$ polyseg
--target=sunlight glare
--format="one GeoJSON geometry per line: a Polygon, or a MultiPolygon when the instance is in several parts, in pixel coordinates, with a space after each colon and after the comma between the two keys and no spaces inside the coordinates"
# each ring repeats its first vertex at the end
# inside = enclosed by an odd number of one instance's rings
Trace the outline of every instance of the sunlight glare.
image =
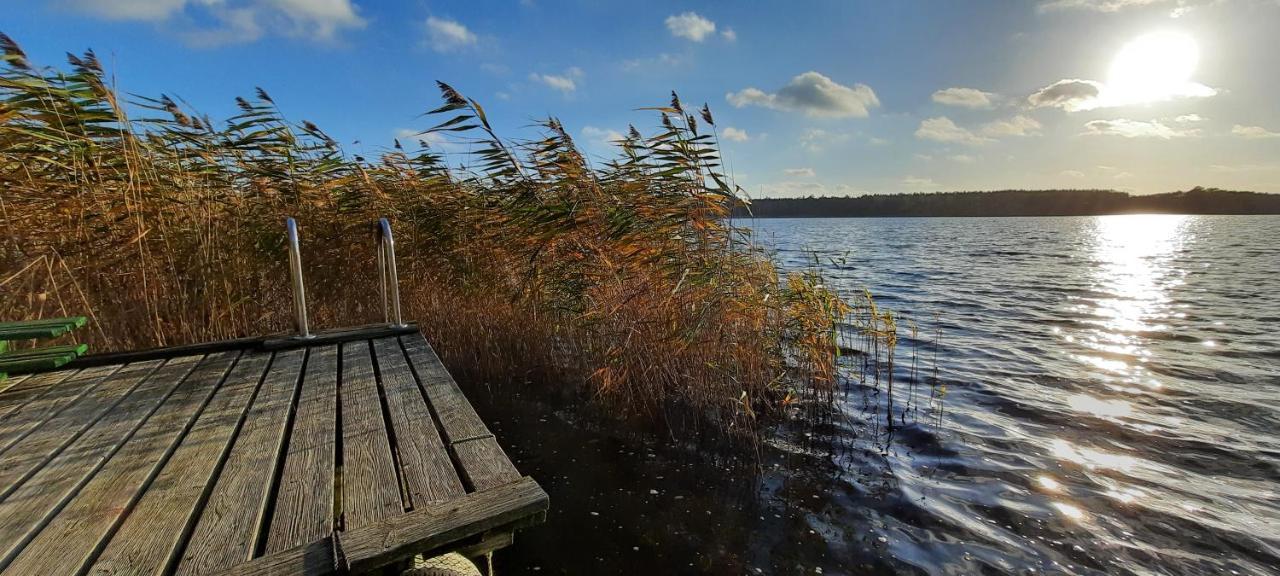
{"type": "Polygon", "coordinates": [[[1196,40],[1185,34],[1168,31],[1162,31],[1143,35],[1127,43],[1112,60],[1107,86],[1108,96],[1115,104],[1130,104],[1156,102],[1179,96],[1192,96],[1205,87],[1189,81],[1199,61],[1199,52],[1196,40]]]}

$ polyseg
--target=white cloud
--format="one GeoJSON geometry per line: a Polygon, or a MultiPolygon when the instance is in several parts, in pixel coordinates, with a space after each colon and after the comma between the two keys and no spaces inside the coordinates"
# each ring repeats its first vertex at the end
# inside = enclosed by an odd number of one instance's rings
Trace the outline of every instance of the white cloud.
{"type": "Polygon", "coordinates": [[[464,25],[454,20],[432,16],[428,18],[426,24],[429,44],[436,52],[449,52],[475,45],[478,37],[464,25]]]}
{"type": "Polygon", "coordinates": [[[1257,172],[1280,171],[1280,164],[1247,164],[1227,165],[1215,164],[1209,166],[1211,171],[1223,173],[1242,173],[1257,172]]]}
{"type": "Polygon", "coordinates": [[[737,38],[736,30],[727,27],[720,33],[723,39],[729,42],[736,42],[737,38]]]}
{"type": "Polygon", "coordinates": [[[632,71],[644,68],[653,68],[664,71],[677,66],[683,65],[686,61],[685,57],[668,53],[662,53],[657,56],[649,58],[637,58],[625,60],[620,64],[623,71],[632,71]]]}
{"type": "Polygon", "coordinates": [[[1083,10],[1109,13],[1116,12],[1128,8],[1168,3],[1172,0],[1052,0],[1041,3],[1039,7],[1041,11],[1063,10],[1083,10]]]}
{"type": "Polygon", "coordinates": [[[580,68],[572,67],[567,70],[562,74],[548,74],[530,73],[529,79],[538,82],[561,92],[566,95],[573,93],[577,88],[578,82],[585,75],[580,68]]]}
{"type": "Polygon", "coordinates": [[[1077,79],[1062,79],[1031,94],[1028,98],[1028,103],[1033,107],[1057,107],[1069,111],[1089,110],[1099,106],[1098,100],[1102,90],[1102,84],[1096,81],[1077,79]]]}
{"type": "Polygon", "coordinates": [[[803,168],[788,168],[783,170],[784,174],[794,177],[813,177],[816,175],[814,170],[811,168],[805,167],[803,168]]]}
{"type": "Polygon", "coordinates": [[[1072,178],[1079,179],[1085,178],[1086,176],[1084,173],[1078,170],[1064,170],[1060,172],[1060,175],[1072,178]]]}
{"type": "Polygon", "coordinates": [[[993,141],[989,138],[979,136],[968,130],[957,125],[947,117],[934,117],[922,121],[915,133],[916,138],[940,142],[975,145],[993,141]]]}
{"type": "Polygon", "coordinates": [[[1156,99],[1151,99],[1147,96],[1140,97],[1132,94],[1126,94],[1124,90],[1108,89],[1107,85],[1098,81],[1079,79],[1063,79],[1038,90],[1028,97],[1027,102],[1032,108],[1055,107],[1072,112],[1173,100],[1211,97],[1217,94],[1217,90],[1199,83],[1189,81],[1170,88],[1167,93],[1156,99]]]}
{"type": "Polygon", "coordinates": [[[604,147],[614,146],[619,141],[625,140],[625,136],[621,132],[611,129],[604,129],[588,125],[582,128],[581,133],[583,139],[593,144],[604,147]]]}
{"type": "Polygon", "coordinates": [[[1238,124],[1233,126],[1231,133],[1234,135],[1249,139],[1261,139],[1280,138],[1280,132],[1274,132],[1259,126],[1247,126],[1238,124]]]}
{"type": "Polygon", "coordinates": [[[423,133],[419,130],[408,128],[400,128],[395,131],[395,136],[402,144],[424,142],[432,148],[443,149],[451,147],[458,144],[450,141],[445,135],[438,132],[431,132],[423,133]]]}
{"type": "Polygon", "coordinates": [[[180,12],[185,8],[188,0],[118,0],[111,2],[99,0],[72,0],[66,3],[71,8],[78,11],[84,12],[96,17],[111,20],[163,21],[180,12]]]}
{"type": "Polygon", "coordinates": [[[1178,116],[1174,119],[1175,122],[1180,123],[1196,123],[1200,122],[1205,119],[1198,114],[1192,113],[1178,116]]]}
{"type": "Polygon", "coordinates": [[[803,112],[811,116],[842,117],[866,117],[870,108],[878,107],[880,103],[873,90],[864,84],[855,84],[851,87],[842,85],[815,71],[810,71],[793,77],[789,83],[774,93],[768,93],[753,87],[726,94],[727,101],[735,107],[760,106],[773,109],[803,112]]]}
{"type": "Polygon", "coordinates": [[[1113,120],[1094,120],[1085,124],[1086,131],[1084,135],[1111,135],[1129,138],[1150,138],[1169,139],[1199,136],[1201,131],[1197,129],[1176,129],[1164,124],[1161,120],[1143,121],[1124,119],[1115,119],[1113,120]]]}
{"type": "Polygon", "coordinates": [[[966,163],[966,164],[975,162],[976,158],[970,155],[964,154],[957,154],[955,155],[949,156],[949,159],[955,162],[962,163],[966,163]]]}
{"type": "Polygon", "coordinates": [[[805,180],[769,183],[760,186],[758,195],[752,197],[787,197],[820,196],[854,196],[866,194],[866,191],[851,184],[840,184],[830,185],[819,182],[805,180]]]}
{"type": "Polygon", "coordinates": [[[902,179],[902,184],[907,190],[912,192],[927,191],[936,191],[939,187],[937,183],[931,178],[914,176],[908,175],[902,179]]]}
{"type": "Polygon", "coordinates": [[[842,143],[848,141],[852,136],[847,133],[834,133],[818,128],[809,128],[801,135],[800,142],[801,147],[811,152],[819,152],[825,149],[827,145],[842,143]]]}
{"type": "Polygon", "coordinates": [[[749,134],[744,130],[733,127],[726,127],[721,134],[725,140],[735,142],[745,142],[749,140],[749,134]]]}
{"type": "Polygon", "coordinates": [[[994,137],[1011,136],[1028,136],[1037,134],[1042,127],[1040,123],[1033,118],[1023,115],[1018,115],[1011,118],[992,121],[982,126],[981,131],[983,135],[994,137]]]}
{"type": "Polygon", "coordinates": [[[364,28],[366,23],[350,0],[246,0],[232,4],[223,0],[118,0],[109,2],[101,0],[70,0],[65,4],[72,9],[102,19],[127,21],[174,22],[180,36],[190,44],[204,46],[255,41],[268,33],[291,37],[304,37],[320,41],[334,40],[340,30],[364,28]],[[196,21],[213,23],[206,26],[195,26],[196,21]]]}
{"type": "Polygon", "coordinates": [[[996,94],[971,88],[953,87],[933,92],[932,101],[945,105],[975,109],[988,109],[993,107],[996,94]]]}
{"type": "Polygon", "coordinates": [[[715,33],[716,29],[715,23],[693,12],[687,12],[667,17],[665,21],[666,27],[672,35],[696,42],[701,42],[708,36],[715,33]]]}

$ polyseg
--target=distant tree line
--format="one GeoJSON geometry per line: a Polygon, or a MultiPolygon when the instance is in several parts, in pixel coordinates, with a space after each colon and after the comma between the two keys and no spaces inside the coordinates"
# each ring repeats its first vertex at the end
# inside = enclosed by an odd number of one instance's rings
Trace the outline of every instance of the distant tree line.
{"type": "Polygon", "coordinates": [[[946,192],[903,194],[879,194],[850,197],[763,198],[738,206],[734,213],[735,217],[877,217],[900,216],[1064,216],[1142,213],[1218,214],[1280,214],[1280,194],[1233,191],[1198,186],[1189,190],[1147,195],[1133,195],[1112,190],[1087,189],[1065,190],[1014,190],[946,192]]]}

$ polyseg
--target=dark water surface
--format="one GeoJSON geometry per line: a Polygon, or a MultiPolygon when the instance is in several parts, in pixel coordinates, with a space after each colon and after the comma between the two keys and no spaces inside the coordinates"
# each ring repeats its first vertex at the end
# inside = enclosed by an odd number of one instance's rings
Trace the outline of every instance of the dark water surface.
{"type": "MultiPolygon", "coordinates": [[[[936,408],[898,430],[886,448],[882,435],[868,432],[868,390],[851,390],[841,401],[841,417],[828,430],[778,430],[762,444],[759,465],[664,436],[645,445],[530,391],[471,395],[522,469],[540,480],[553,499],[547,524],[521,535],[496,561],[501,573],[628,574],[632,573],[1229,574],[1280,574],[1280,216],[1110,216],[1106,217],[973,219],[923,218],[760,220],[750,224],[787,268],[819,264],[836,289],[853,294],[869,287],[881,304],[917,319],[924,331],[942,328],[935,367],[947,389],[941,426],[932,423],[936,408]]],[[[921,349],[932,367],[933,343],[921,349]]]]}

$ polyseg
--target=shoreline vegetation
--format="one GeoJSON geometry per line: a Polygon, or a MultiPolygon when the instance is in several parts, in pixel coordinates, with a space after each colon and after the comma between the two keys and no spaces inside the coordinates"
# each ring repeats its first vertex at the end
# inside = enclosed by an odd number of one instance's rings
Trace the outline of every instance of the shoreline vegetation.
{"type": "Polygon", "coordinates": [[[1190,190],[1146,195],[1133,195],[1112,190],[1081,189],[1077,190],[1016,190],[881,194],[840,197],[765,198],[753,200],[750,204],[734,207],[734,218],[887,217],[1002,217],[1025,216],[1085,216],[1148,213],[1224,215],[1280,214],[1280,194],[1221,190],[1215,188],[1195,187],[1190,190]]]}
{"type": "Polygon", "coordinates": [[[440,82],[443,104],[425,115],[430,123],[416,143],[393,141],[377,159],[354,155],[310,121],[288,119],[265,90],[236,101],[240,113],[217,122],[169,96],[121,95],[93,52],[69,56],[66,69],[33,66],[15,41],[0,33],[0,218],[0,317],[12,320],[84,313],[92,317],[86,340],[96,352],[174,345],[291,330],[291,303],[282,223],[289,215],[299,220],[311,321],[319,329],[380,321],[373,221],[390,217],[396,232],[404,316],[417,322],[455,375],[481,385],[540,383],[574,391],[620,416],[652,421],[684,420],[731,436],[754,437],[760,425],[786,413],[814,423],[830,417],[842,377],[842,354],[857,346],[862,383],[891,386],[899,320],[866,295],[845,301],[828,288],[816,272],[784,273],[729,217],[740,192],[721,171],[715,124],[710,109],[688,110],[673,93],[670,104],[644,109],[657,127],[648,136],[633,128],[619,144],[617,158],[597,167],[588,163],[556,118],[536,123],[537,137],[517,141],[498,137],[480,104],[440,82]],[[440,135],[470,150],[446,155],[426,143],[440,135]]]}

